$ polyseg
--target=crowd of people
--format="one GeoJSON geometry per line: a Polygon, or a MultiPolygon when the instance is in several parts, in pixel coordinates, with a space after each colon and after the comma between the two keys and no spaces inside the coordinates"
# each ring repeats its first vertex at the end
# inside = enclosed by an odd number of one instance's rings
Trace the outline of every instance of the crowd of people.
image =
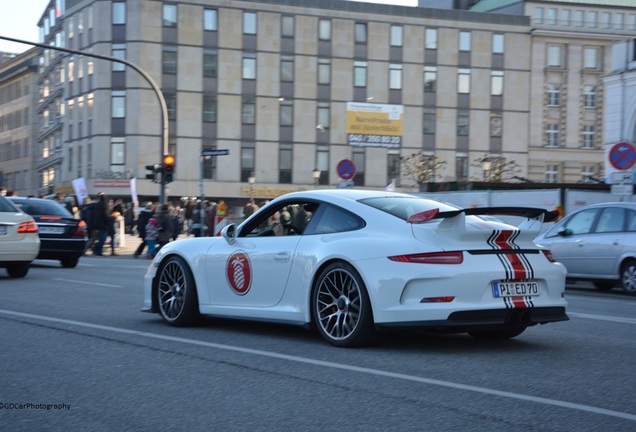
{"type": "MultiPolygon", "coordinates": [[[[179,205],[158,203],[149,201],[138,207],[131,202],[124,203],[123,199],[112,199],[103,193],[84,199],[84,203],[78,204],[74,196],[60,193],[50,197],[66,207],[76,218],[86,221],[89,238],[84,255],[103,256],[110,250],[110,256],[116,256],[123,225],[124,234],[137,235],[141,240],[133,255],[136,259],[141,256],[151,258],[166,244],[177,239],[178,235],[189,235],[197,237],[216,235],[216,219],[228,216],[229,209],[224,201],[204,201],[194,198],[181,201],[179,205]]],[[[246,203],[240,216],[247,218],[269,201],[264,201],[259,205],[251,197],[246,203]]],[[[0,189],[2,195],[11,195],[6,189],[0,189]]]]}

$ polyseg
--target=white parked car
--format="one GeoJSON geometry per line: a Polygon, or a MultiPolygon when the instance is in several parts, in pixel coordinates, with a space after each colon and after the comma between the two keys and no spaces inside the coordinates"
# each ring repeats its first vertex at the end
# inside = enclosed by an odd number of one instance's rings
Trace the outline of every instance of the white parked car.
{"type": "Polygon", "coordinates": [[[336,346],[357,346],[371,343],[375,330],[385,327],[422,327],[437,331],[467,332],[477,338],[510,338],[519,335],[529,326],[567,320],[564,292],[566,272],[564,266],[554,261],[549,251],[537,247],[533,242],[544,220],[555,216],[546,210],[533,208],[461,209],[435,201],[393,192],[344,189],[292,192],[275,199],[238,225],[231,224],[223,229],[221,237],[191,238],[170,243],[162,248],[148,268],[144,286],[144,311],[159,313],[167,323],[176,326],[193,324],[200,314],[222,317],[279,322],[315,327],[326,340],[336,346]],[[523,215],[526,221],[517,227],[480,218],[479,214],[523,215]]]}
{"type": "Polygon", "coordinates": [[[40,241],[38,233],[38,226],[33,218],[19,209],[13,203],[3,196],[0,195],[0,267],[6,268],[8,275],[15,278],[26,276],[28,272],[31,262],[35,259],[39,252],[40,246],[40,241]]]}

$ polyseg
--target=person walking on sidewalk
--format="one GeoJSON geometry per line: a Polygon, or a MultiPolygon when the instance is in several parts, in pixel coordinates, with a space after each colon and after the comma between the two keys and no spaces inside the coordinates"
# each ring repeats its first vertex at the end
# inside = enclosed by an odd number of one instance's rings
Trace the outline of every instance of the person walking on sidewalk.
{"type": "Polygon", "coordinates": [[[154,213],[154,206],[152,202],[147,202],[145,208],[141,209],[138,216],[137,221],[137,227],[139,235],[141,242],[134,253],[134,257],[137,258],[141,255],[145,247],[147,246],[146,241],[146,227],[150,219],[154,213]]]}
{"type": "Polygon", "coordinates": [[[155,255],[158,250],[157,247],[157,241],[159,237],[159,226],[158,219],[152,214],[145,227],[145,231],[146,235],[145,240],[148,247],[147,259],[152,259],[155,255]]]}
{"type": "Polygon", "coordinates": [[[161,249],[165,245],[170,242],[173,232],[173,226],[170,214],[170,206],[167,204],[162,204],[159,213],[157,217],[157,222],[159,234],[158,239],[158,246],[157,251],[161,249]]]}

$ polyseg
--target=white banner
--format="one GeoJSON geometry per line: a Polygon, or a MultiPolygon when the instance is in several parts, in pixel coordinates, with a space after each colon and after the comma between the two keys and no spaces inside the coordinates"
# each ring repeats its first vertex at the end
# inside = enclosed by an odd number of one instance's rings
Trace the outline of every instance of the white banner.
{"type": "Polygon", "coordinates": [[[84,204],[84,200],[89,197],[85,181],[82,177],[72,180],[72,184],[77,200],[77,204],[79,208],[84,204]]]}

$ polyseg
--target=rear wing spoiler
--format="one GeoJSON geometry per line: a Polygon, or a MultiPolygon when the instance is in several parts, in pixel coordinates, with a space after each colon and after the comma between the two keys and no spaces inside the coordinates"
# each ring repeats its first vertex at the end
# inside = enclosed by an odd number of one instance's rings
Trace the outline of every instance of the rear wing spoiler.
{"type": "Polygon", "coordinates": [[[441,219],[452,218],[463,214],[468,216],[473,215],[478,216],[482,215],[495,216],[515,216],[538,220],[541,219],[541,222],[551,222],[555,221],[559,218],[559,214],[558,210],[551,211],[539,208],[523,207],[479,207],[475,208],[468,208],[441,212],[438,208],[433,209],[413,214],[407,220],[408,223],[421,223],[436,219],[441,219]]]}

